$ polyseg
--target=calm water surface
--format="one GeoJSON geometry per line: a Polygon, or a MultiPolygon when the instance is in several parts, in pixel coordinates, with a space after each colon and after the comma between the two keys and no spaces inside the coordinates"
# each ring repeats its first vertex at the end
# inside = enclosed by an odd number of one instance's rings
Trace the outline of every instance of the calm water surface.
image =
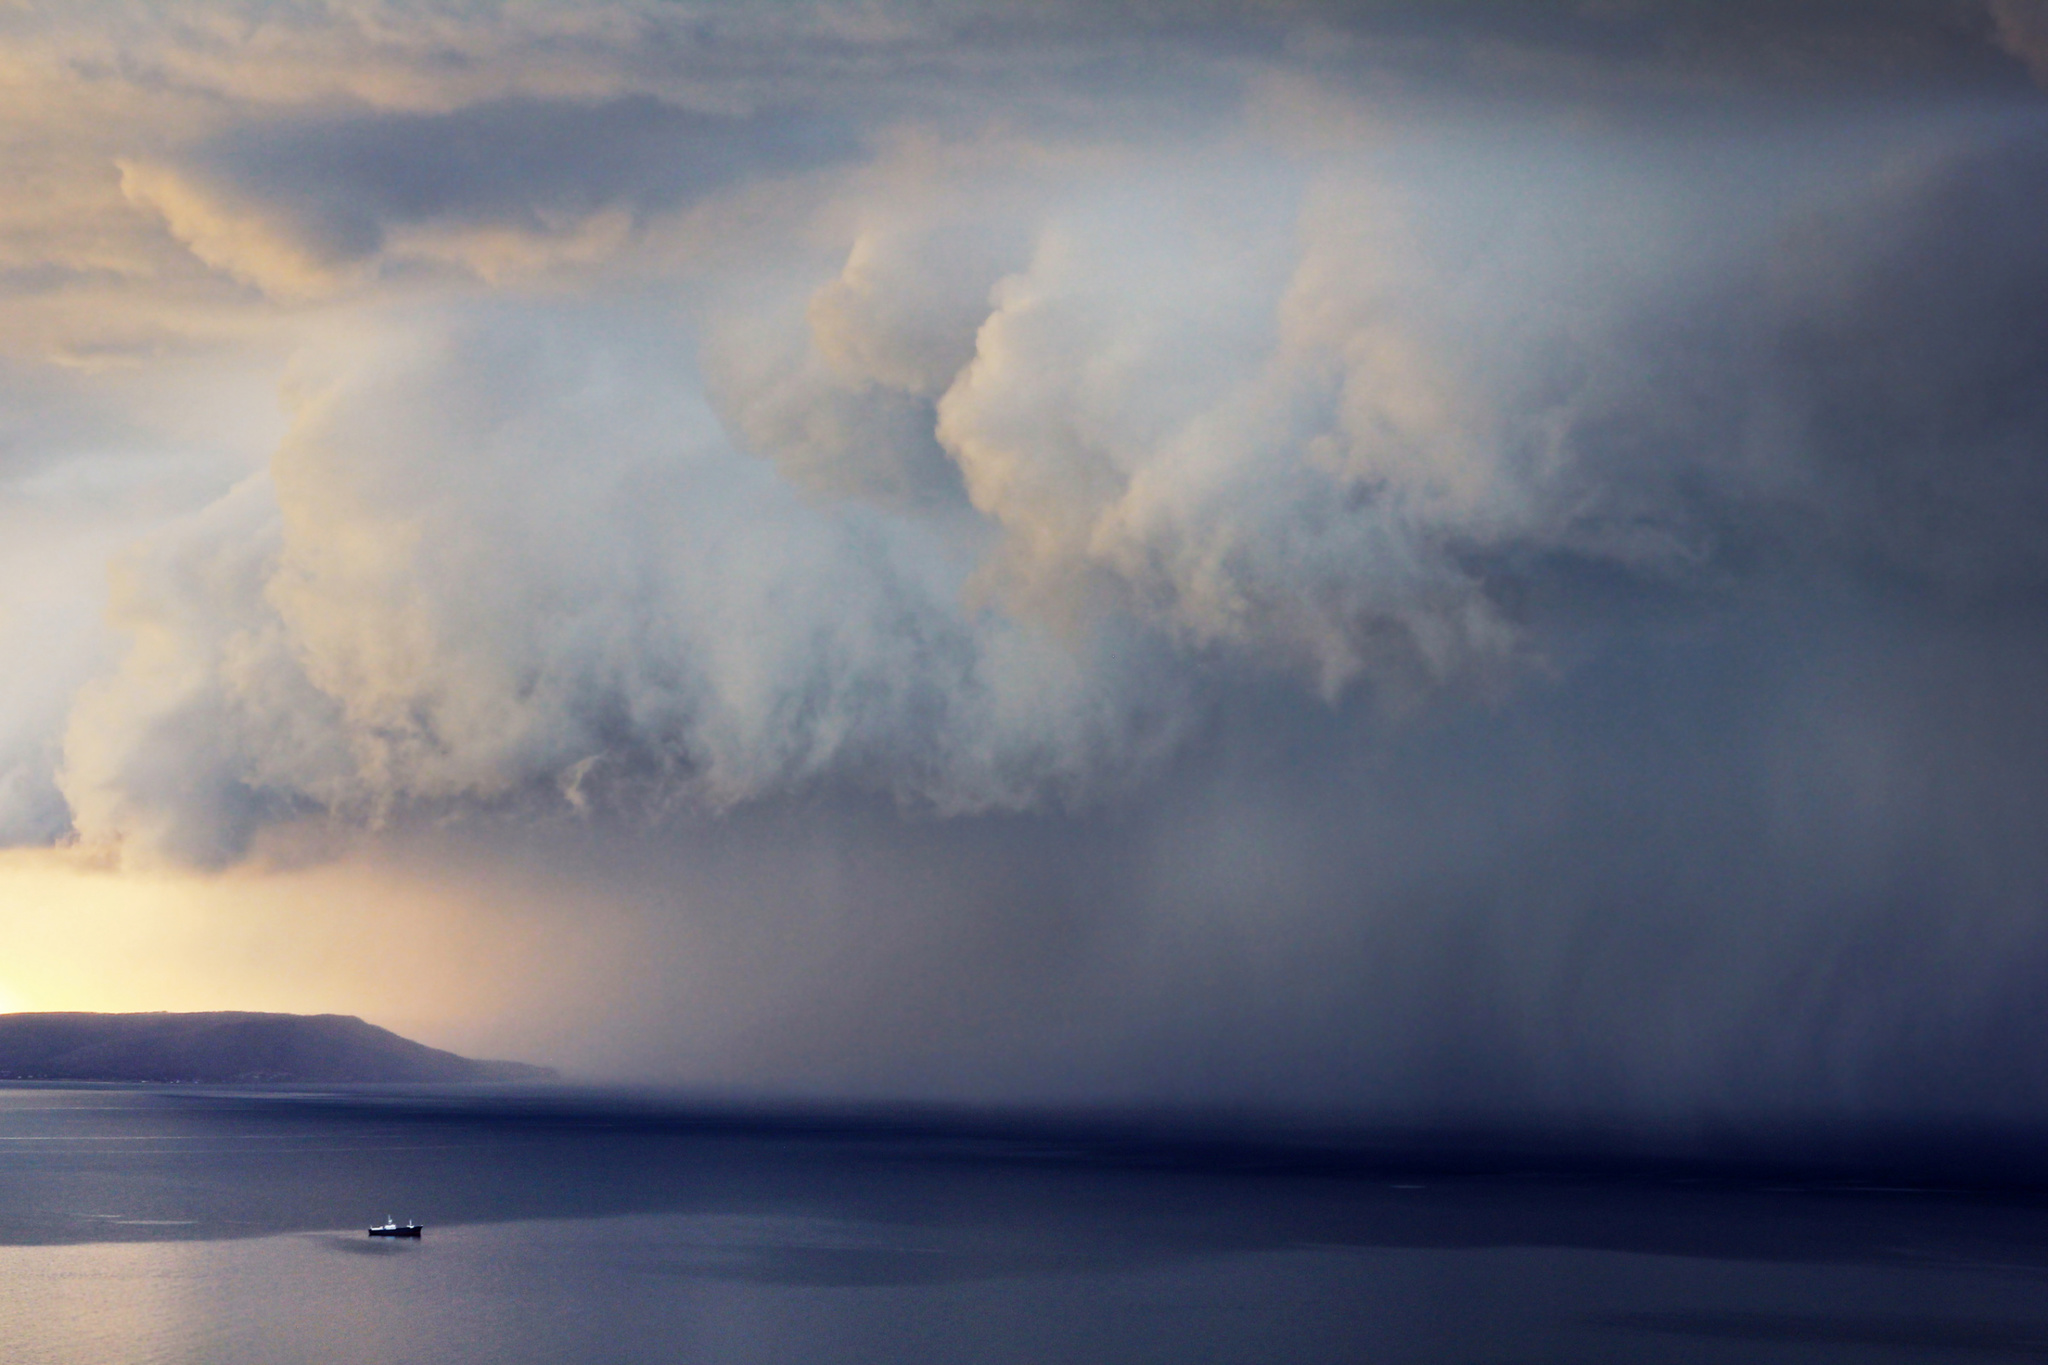
{"type": "Polygon", "coordinates": [[[418,1091],[313,1095],[136,1088],[0,1089],[0,1360],[33,1364],[326,1362],[372,1354],[454,1362],[1123,1362],[1978,1361],[2048,1359],[2048,1215],[2029,1203],[1941,1192],[1748,1188],[1615,1180],[1405,1179],[1157,1161],[1041,1138],[707,1121],[618,1104],[418,1091]],[[389,1214],[428,1225],[420,1244],[370,1242],[363,1228],[389,1214]]]}

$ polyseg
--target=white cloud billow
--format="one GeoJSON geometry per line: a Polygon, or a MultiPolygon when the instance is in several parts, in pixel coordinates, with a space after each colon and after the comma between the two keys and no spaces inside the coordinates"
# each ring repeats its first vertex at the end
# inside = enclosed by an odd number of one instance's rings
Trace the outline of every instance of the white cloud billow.
{"type": "MultiPolygon", "coordinates": [[[[8,240],[100,242],[91,253],[7,261],[56,281],[18,321],[12,354],[292,356],[290,431],[262,471],[161,521],[118,560],[115,616],[132,652],[77,692],[57,776],[82,840],[212,862],[235,858],[267,823],[320,817],[348,827],[482,803],[662,813],[848,786],[941,813],[1081,803],[1144,777],[1247,675],[1400,709],[1463,689],[1494,692],[1545,649],[1518,610],[1518,590],[1558,561],[1656,579],[1715,573],[1720,542],[1746,534],[1780,553],[1933,561],[1890,544],[1900,490],[1935,492],[1964,525],[2017,517],[2041,501],[2021,461],[1915,482],[1920,456],[1838,449],[1844,411],[1947,415],[1976,362],[1924,350],[1975,261],[2006,261],[2019,238],[1919,256],[1948,271],[1908,298],[1874,286],[1893,219],[1962,237],[1984,226],[1938,222],[1941,181],[1899,171],[1987,152],[1992,188],[2040,179],[1990,133],[1848,137],[1799,125],[1770,141],[1727,129],[1682,144],[1535,111],[1394,119],[1384,98],[1268,68],[1223,104],[1146,86],[1116,120],[1090,121],[1112,94],[1040,47],[1007,85],[972,86],[990,54],[920,10],[866,26],[738,6],[692,27],[670,6],[483,10],[456,4],[404,8],[207,6],[39,32],[41,99],[82,101],[62,74],[109,44],[139,73],[81,132],[73,175],[8,240]],[[1841,314],[1898,343],[1920,389],[1797,350],[1841,314]],[[884,99],[869,67],[937,70],[884,99]]],[[[50,704],[0,752],[0,818],[16,838],[49,836],[50,704]]],[[[1195,42],[1159,59],[1194,82],[1230,68],[1195,42]]],[[[1992,535],[1970,541],[1984,583],[2020,562],[1992,535]]],[[[1937,451],[1943,471],[1973,459],[1968,432],[1937,451]]],[[[2025,449],[2025,412],[1998,448],[2025,449]]]]}
{"type": "Polygon", "coordinates": [[[567,798],[658,811],[679,801],[716,807],[829,779],[856,781],[937,811],[1011,807],[1085,793],[1157,756],[1182,718],[1153,652],[1109,634],[1066,637],[965,603],[967,563],[942,535],[878,511],[823,512],[720,441],[705,415],[651,363],[562,318],[524,317],[515,333],[558,325],[568,334],[548,348],[461,324],[359,341],[339,375],[307,366],[296,383],[296,424],[268,474],[128,557],[121,618],[137,643],[125,667],[86,693],[72,719],[63,783],[82,837],[211,862],[237,855],[263,821],[316,812],[373,823],[433,803],[567,798]]]}

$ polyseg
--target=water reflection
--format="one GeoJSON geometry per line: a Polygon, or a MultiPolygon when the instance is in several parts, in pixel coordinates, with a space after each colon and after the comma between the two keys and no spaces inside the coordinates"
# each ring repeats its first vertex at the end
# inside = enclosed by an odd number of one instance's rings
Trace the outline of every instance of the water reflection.
{"type": "Polygon", "coordinates": [[[1035,1135],[755,1124],[428,1095],[277,1098],[136,1091],[0,1093],[0,1359],[70,1365],[152,1360],[223,1365],[394,1352],[459,1361],[1116,1361],[1957,1360],[2048,1355],[2039,1305],[2048,1275],[2048,1226],[2031,1200],[1992,1193],[1760,1186],[1609,1174],[1533,1175],[1437,1170],[1422,1178],[1269,1161],[1158,1159],[1113,1144],[1035,1135]],[[428,1227],[421,1242],[369,1239],[362,1230],[389,1208],[409,1209],[428,1227]]]}
{"type": "Polygon", "coordinates": [[[307,1242],[322,1251],[335,1254],[376,1257],[402,1256],[417,1251],[421,1243],[408,1239],[373,1239],[364,1235],[348,1233],[301,1234],[307,1242]]]}
{"type": "Polygon", "coordinates": [[[1779,1313],[1723,1312],[1715,1313],[1649,1313],[1615,1314],[1601,1320],[1604,1324],[1658,1334],[1737,1341],[1887,1347],[2011,1357],[2014,1353],[2048,1355],[2048,1322],[2009,1323],[1910,1317],[1869,1317],[1779,1313]]]}

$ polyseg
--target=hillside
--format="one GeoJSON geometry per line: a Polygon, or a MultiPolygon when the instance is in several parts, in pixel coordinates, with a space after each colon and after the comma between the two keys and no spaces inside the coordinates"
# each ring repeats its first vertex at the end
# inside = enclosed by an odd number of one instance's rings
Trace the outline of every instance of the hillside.
{"type": "Polygon", "coordinates": [[[0,1014],[0,1079],[191,1082],[468,1082],[546,1079],[556,1074],[551,1069],[512,1062],[473,1060],[412,1041],[352,1016],[232,1012],[129,1014],[65,1013],[0,1014]]]}

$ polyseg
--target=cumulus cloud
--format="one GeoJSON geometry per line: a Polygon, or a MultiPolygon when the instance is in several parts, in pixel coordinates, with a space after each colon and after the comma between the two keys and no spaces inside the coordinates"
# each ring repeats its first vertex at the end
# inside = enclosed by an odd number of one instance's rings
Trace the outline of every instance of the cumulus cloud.
{"type": "MultiPolygon", "coordinates": [[[[872,307],[879,239],[862,234],[799,324],[786,319],[779,370],[725,368],[717,387],[743,438],[809,487],[845,494],[911,477],[952,488],[921,434],[928,423],[965,496],[1000,535],[980,583],[1025,614],[1121,613],[1196,649],[1221,646],[1301,670],[1332,696],[1362,678],[1395,692],[1424,690],[1510,659],[1520,647],[1502,562],[1563,555],[1687,580],[1726,571],[1746,534],[1773,536],[1795,557],[1824,522],[1835,541],[1815,553],[1889,557],[1914,573],[1935,573],[1958,539],[1899,544],[1911,518],[1860,493],[1900,451],[1852,451],[1837,386],[1868,387],[1867,403],[1926,405],[1922,416],[1857,417],[1867,431],[1954,418],[1962,393],[2031,364],[2031,326],[1973,283],[2028,275],[2016,205],[2035,201],[2027,138],[2002,122],[1911,153],[1919,169],[1901,170],[1883,145],[1843,146],[1823,134],[1787,160],[1599,136],[1494,134],[1429,141],[1375,159],[1245,164],[1224,153],[1070,180],[1029,208],[1030,247],[1000,279],[992,262],[963,273],[899,226],[918,268],[888,313],[872,307]],[[1943,207],[1968,183],[2014,207],[1949,217],[1943,207]],[[1914,371],[1910,387],[1860,372],[1874,362],[1914,371]],[[1966,347],[1949,344],[1966,313],[1986,326],[1966,347]],[[1902,270],[1902,257],[1945,262],[1940,278],[1902,270]],[[1887,337],[1882,363],[1858,338],[1887,337]],[[1970,248],[1932,248],[1930,229],[1970,248]]],[[[2004,482],[1962,516],[1986,530],[2036,493],[2008,443],[2039,422],[2004,399],[1991,403],[1999,429],[1944,432],[1946,462],[2004,482]]],[[[2010,570],[2027,543],[2008,529],[1968,541],[2010,570]]],[[[1015,231],[1015,200],[992,211],[991,241],[1015,231]]]]}
{"type": "Polygon", "coordinates": [[[936,812],[1010,806],[1085,793],[1145,769],[1181,724],[1174,680],[1143,645],[1107,633],[1065,638],[965,604],[960,587],[969,562],[943,535],[881,516],[832,516],[806,506],[761,467],[731,455],[663,361],[686,366],[671,340],[641,335],[631,347],[545,314],[521,314],[505,336],[460,323],[377,340],[330,372],[310,363],[295,382],[295,425],[268,473],[126,559],[119,615],[137,642],[125,667],[84,696],[70,726],[63,780],[81,835],[209,862],[238,855],[258,822],[316,811],[376,824],[396,810],[456,801],[554,800],[655,812],[680,801],[713,808],[826,780],[855,780],[936,812]],[[554,344],[525,338],[563,327],[554,344]]]}
{"type": "Polygon", "coordinates": [[[1606,134],[1483,130],[1332,157],[1311,139],[1202,146],[1147,158],[983,159],[980,194],[902,194],[886,165],[814,210],[841,245],[811,268],[767,255],[712,297],[704,324],[605,298],[367,312],[302,358],[290,388],[294,424],[266,473],[128,559],[120,617],[138,641],[129,663],[86,693],[72,719],[62,781],[81,835],[211,861],[237,856],[262,824],[314,814],[377,825],[401,811],[538,803],[586,809],[714,808],[815,789],[876,790],[924,811],[957,812],[1083,803],[1154,771],[1236,678],[1281,675],[1335,702],[1363,695],[1398,713],[1443,695],[1500,695],[1554,652],[1526,602],[1568,571],[1696,592],[1769,573],[1896,572],[1939,592],[2032,591],[2037,415],[2017,378],[2034,364],[2026,227],[2042,192],[2026,125],[1994,121],[1934,144],[1854,150],[1817,135],[1800,155],[1673,151],[1606,134]],[[1900,258],[1951,263],[1902,284],[1900,258]]]}

